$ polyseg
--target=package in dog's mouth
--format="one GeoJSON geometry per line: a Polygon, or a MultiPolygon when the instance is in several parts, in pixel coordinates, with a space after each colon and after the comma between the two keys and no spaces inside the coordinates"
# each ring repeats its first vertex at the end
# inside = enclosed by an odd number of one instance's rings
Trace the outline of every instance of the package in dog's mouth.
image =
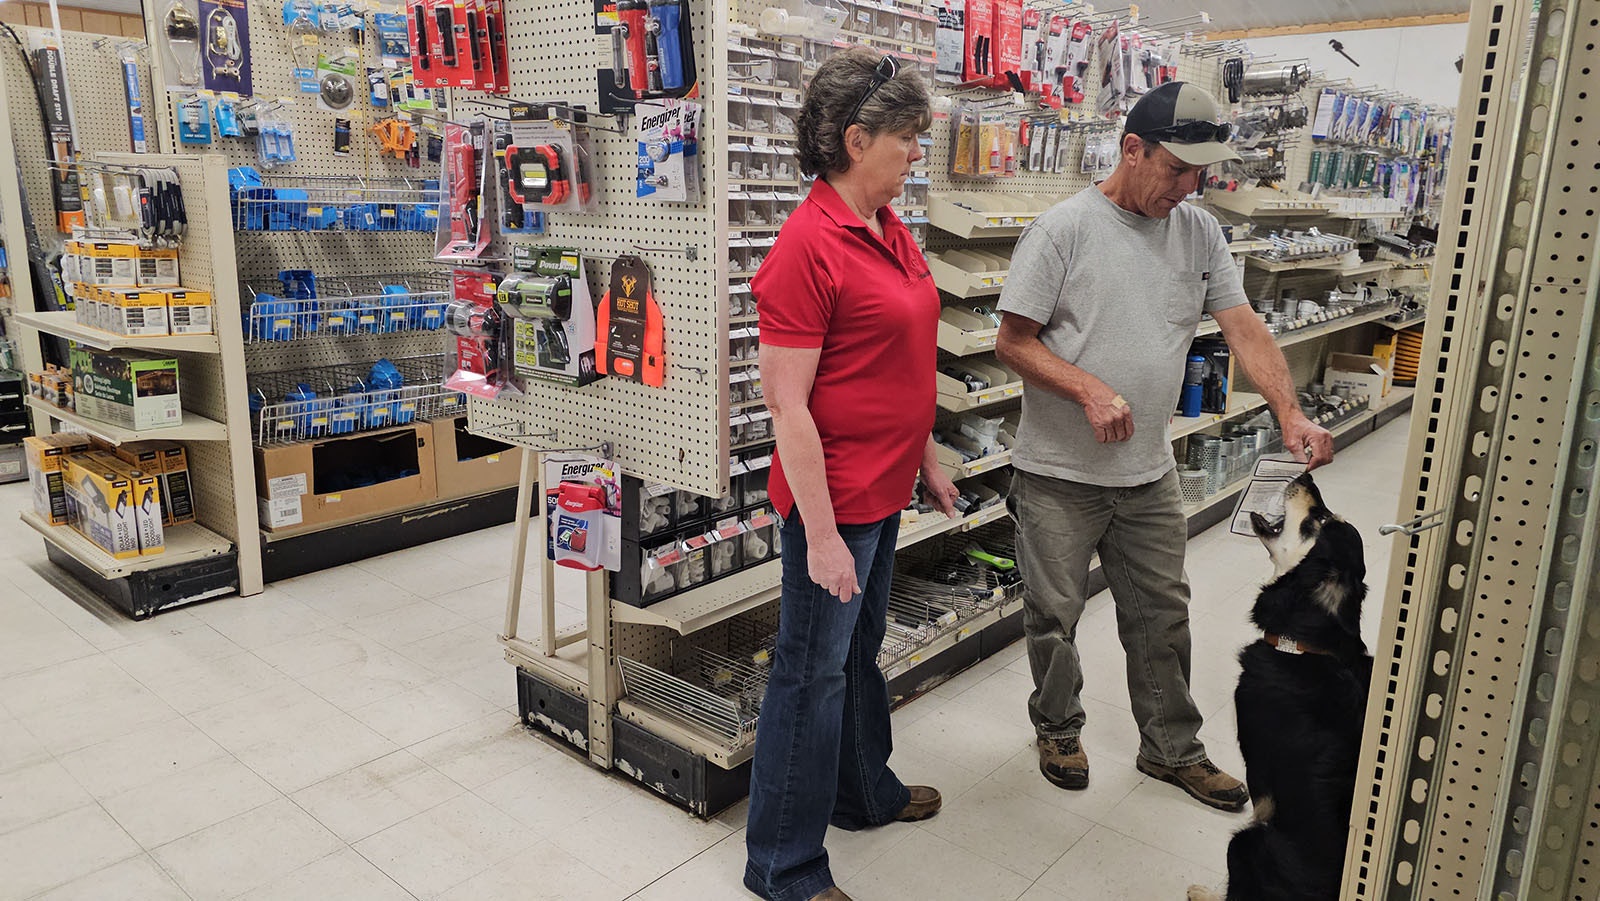
{"type": "Polygon", "coordinates": [[[1285,515],[1284,493],[1288,486],[1307,469],[1306,464],[1284,456],[1274,456],[1258,459],[1251,480],[1239,497],[1232,515],[1230,530],[1232,534],[1255,538],[1256,534],[1251,523],[1251,513],[1258,513],[1270,521],[1281,521],[1285,515]]]}

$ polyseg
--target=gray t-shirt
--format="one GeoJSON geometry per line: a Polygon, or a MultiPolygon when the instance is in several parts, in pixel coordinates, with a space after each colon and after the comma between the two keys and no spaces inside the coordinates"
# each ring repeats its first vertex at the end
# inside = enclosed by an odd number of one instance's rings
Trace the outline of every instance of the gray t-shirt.
{"type": "Polygon", "coordinates": [[[1027,387],[1013,464],[1031,473],[1108,487],[1130,487],[1158,480],[1175,465],[1167,430],[1181,391],[1186,357],[1203,311],[1214,313],[1247,302],[1240,276],[1215,217],[1189,203],[1179,204],[1166,219],[1147,218],[1120,208],[1095,187],[1051,208],[1025,230],[1015,250],[998,308],[1043,324],[1038,337],[1053,354],[1095,376],[1122,395],[1132,409],[1135,435],[1126,442],[1099,444],[1080,404],[1041,388],[1027,387]]]}

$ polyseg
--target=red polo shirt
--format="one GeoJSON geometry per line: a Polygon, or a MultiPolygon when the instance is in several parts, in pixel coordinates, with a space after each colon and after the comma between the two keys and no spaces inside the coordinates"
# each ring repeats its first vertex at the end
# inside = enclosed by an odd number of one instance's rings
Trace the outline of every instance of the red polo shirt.
{"type": "MultiPolygon", "coordinates": [[[[875,236],[824,180],[817,180],[805,201],[787,221],[751,285],[758,304],[761,344],[798,348],[822,348],[808,407],[820,434],[830,495],[838,523],[863,524],[878,521],[907,506],[935,417],[937,334],[940,300],[924,257],[907,228],[887,206],[877,212],[884,237],[875,236]]],[[[775,457],[768,491],[776,510],[787,518],[794,510],[793,494],[785,477],[780,454],[775,457]]]]}

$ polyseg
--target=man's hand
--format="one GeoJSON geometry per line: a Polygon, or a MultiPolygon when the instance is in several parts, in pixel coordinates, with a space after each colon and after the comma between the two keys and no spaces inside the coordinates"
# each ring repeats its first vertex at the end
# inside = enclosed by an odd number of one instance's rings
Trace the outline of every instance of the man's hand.
{"type": "Polygon", "coordinates": [[[1334,450],[1331,432],[1311,422],[1302,414],[1289,416],[1282,424],[1285,447],[1298,461],[1307,463],[1308,472],[1332,461],[1334,450]]]}
{"type": "Polygon", "coordinates": [[[852,554],[840,535],[835,531],[827,535],[814,537],[808,535],[808,570],[811,580],[844,603],[850,602],[860,589],[857,580],[855,562],[852,554]]]}
{"type": "Polygon", "coordinates": [[[1080,402],[1094,431],[1096,440],[1101,443],[1121,442],[1130,439],[1135,431],[1131,409],[1123,397],[1098,379],[1094,379],[1087,387],[1080,402]]]}
{"type": "Polygon", "coordinates": [[[942,467],[935,465],[931,467],[924,466],[921,475],[924,490],[929,502],[948,517],[954,518],[958,515],[953,503],[960,495],[960,491],[942,467]]]}

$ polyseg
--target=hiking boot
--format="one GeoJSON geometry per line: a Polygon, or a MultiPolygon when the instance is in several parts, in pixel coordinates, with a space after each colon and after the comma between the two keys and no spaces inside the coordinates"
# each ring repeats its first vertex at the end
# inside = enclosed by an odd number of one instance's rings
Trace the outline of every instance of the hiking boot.
{"type": "Polygon", "coordinates": [[[1060,788],[1070,790],[1082,790],[1088,787],[1088,763],[1087,756],[1078,737],[1041,737],[1037,741],[1040,771],[1047,781],[1060,788]]]}
{"type": "Polygon", "coordinates": [[[1177,786],[1202,803],[1220,810],[1235,812],[1241,811],[1248,800],[1248,791],[1240,781],[1222,771],[1206,758],[1188,766],[1171,767],[1151,762],[1141,755],[1136,758],[1136,767],[1141,773],[1177,786]]]}
{"type": "Polygon", "coordinates": [[[928,819],[938,813],[942,805],[942,797],[936,789],[926,786],[908,786],[910,793],[910,799],[908,803],[896,817],[897,822],[914,822],[928,819]]]}

